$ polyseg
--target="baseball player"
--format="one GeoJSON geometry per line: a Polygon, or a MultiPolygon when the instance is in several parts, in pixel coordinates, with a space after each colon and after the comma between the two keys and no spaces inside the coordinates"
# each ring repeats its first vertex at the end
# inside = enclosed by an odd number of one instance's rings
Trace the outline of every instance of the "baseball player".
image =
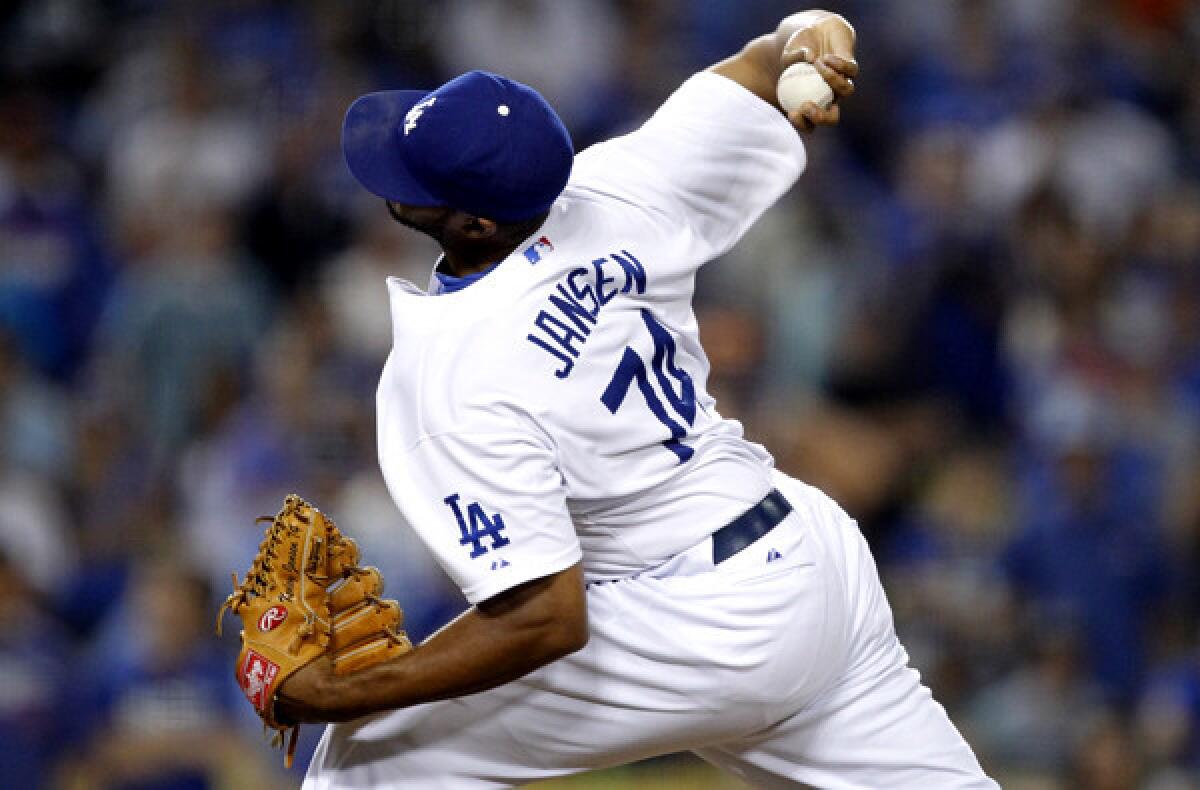
{"type": "Polygon", "coordinates": [[[400,222],[435,238],[444,249],[428,290],[393,277],[388,282],[395,339],[377,395],[379,459],[397,506],[474,606],[409,654],[353,675],[337,678],[321,660],[284,681],[278,705],[293,720],[330,722],[303,785],[307,788],[501,787],[688,750],[755,785],[843,788],[994,788],[961,736],[906,662],[872,558],[854,522],[824,494],[775,470],[767,450],[744,439],[739,423],[721,417],[706,390],[708,368],[691,305],[696,270],[725,251],[795,182],[806,164],[800,131],[838,122],[839,108],[810,104],[785,117],[774,94],[781,69],[800,59],[812,61],[839,98],[854,90],[853,29],[838,15],[813,10],[792,16],[734,56],[687,80],[639,130],[574,155],[565,127],[541,97],[524,85],[481,71],[463,75],[432,91],[388,91],[359,97],[346,114],[342,147],[351,172],[400,222]]]}

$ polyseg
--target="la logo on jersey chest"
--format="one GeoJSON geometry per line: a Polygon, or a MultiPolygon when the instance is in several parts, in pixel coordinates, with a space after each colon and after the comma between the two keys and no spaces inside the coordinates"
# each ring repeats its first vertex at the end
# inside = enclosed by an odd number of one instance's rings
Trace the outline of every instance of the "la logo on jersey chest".
{"type": "Polygon", "coordinates": [[[647,286],[646,268],[630,251],[623,249],[592,260],[590,265],[574,268],[561,278],[549,293],[546,304],[534,318],[532,330],[527,336],[527,340],[556,360],[555,376],[560,379],[568,377],[574,368],[575,362],[597,322],[601,309],[619,294],[644,294],[647,286]]]}

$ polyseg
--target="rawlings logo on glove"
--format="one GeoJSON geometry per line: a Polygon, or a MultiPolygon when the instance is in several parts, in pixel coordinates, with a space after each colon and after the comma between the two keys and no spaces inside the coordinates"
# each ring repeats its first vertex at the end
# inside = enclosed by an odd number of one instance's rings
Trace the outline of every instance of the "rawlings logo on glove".
{"type": "Polygon", "coordinates": [[[289,676],[330,651],[336,673],[345,675],[409,652],[413,646],[399,629],[403,615],[396,601],[380,600],[384,582],[377,568],[359,568],[357,544],[342,534],[331,520],[297,495],[288,495],[278,515],[259,519],[270,522],[258,552],[242,582],[233,574],[234,590],[218,612],[217,635],[221,634],[221,619],[227,609],[242,618],[242,648],[236,664],[236,681],[267,727],[275,730],[277,744],[290,731],[284,765],[291,766],[299,726],[279,720],[274,713],[277,690],[289,676]]]}
{"type": "Polygon", "coordinates": [[[267,632],[272,630],[282,624],[287,619],[287,612],[286,608],[279,606],[274,606],[266,611],[259,619],[258,624],[259,631],[267,632]]]}

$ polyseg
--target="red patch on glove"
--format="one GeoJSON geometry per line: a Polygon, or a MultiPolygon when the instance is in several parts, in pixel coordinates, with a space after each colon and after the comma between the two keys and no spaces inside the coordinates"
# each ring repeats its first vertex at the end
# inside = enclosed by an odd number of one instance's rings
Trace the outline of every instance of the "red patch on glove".
{"type": "Polygon", "coordinates": [[[280,666],[254,651],[248,649],[244,660],[238,671],[237,680],[247,698],[258,711],[265,711],[273,698],[273,688],[280,666]]]}

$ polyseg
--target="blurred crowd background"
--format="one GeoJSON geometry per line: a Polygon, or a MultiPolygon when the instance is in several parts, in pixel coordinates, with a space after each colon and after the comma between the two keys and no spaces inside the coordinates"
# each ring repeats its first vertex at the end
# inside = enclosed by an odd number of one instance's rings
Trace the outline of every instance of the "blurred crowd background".
{"type": "MultiPolygon", "coordinates": [[[[376,466],[372,393],[391,338],[383,277],[427,280],[435,250],[390,221],[382,205],[353,185],[338,152],[341,113],[358,93],[389,87],[431,87],[468,68],[490,68],[535,85],[561,111],[579,147],[635,127],[690,73],[720,59],[797,7],[779,0],[359,0],[288,2],[269,0],[22,0],[0,4],[0,784],[9,787],[211,788],[293,786],[301,774],[282,772],[230,677],[235,638],[211,635],[216,608],[262,535],[253,522],[294,489],[313,499],[359,539],[407,609],[410,632],[423,637],[465,604],[402,526],[376,466]]],[[[696,301],[720,410],[769,446],[782,468],[830,491],[860,522],[873,545],[913,662],[1005,787],[1169,790],[1200,785],[1200,119],[1200,6],[1187,0],[830,0],[858,27],[862,76],[841,127],[811,136],[809,173],[732,253],[701,272],[696,301]]],[[[595,780],[602,785],[721,782],[693,763],[672,761],[595,780]]]]}

